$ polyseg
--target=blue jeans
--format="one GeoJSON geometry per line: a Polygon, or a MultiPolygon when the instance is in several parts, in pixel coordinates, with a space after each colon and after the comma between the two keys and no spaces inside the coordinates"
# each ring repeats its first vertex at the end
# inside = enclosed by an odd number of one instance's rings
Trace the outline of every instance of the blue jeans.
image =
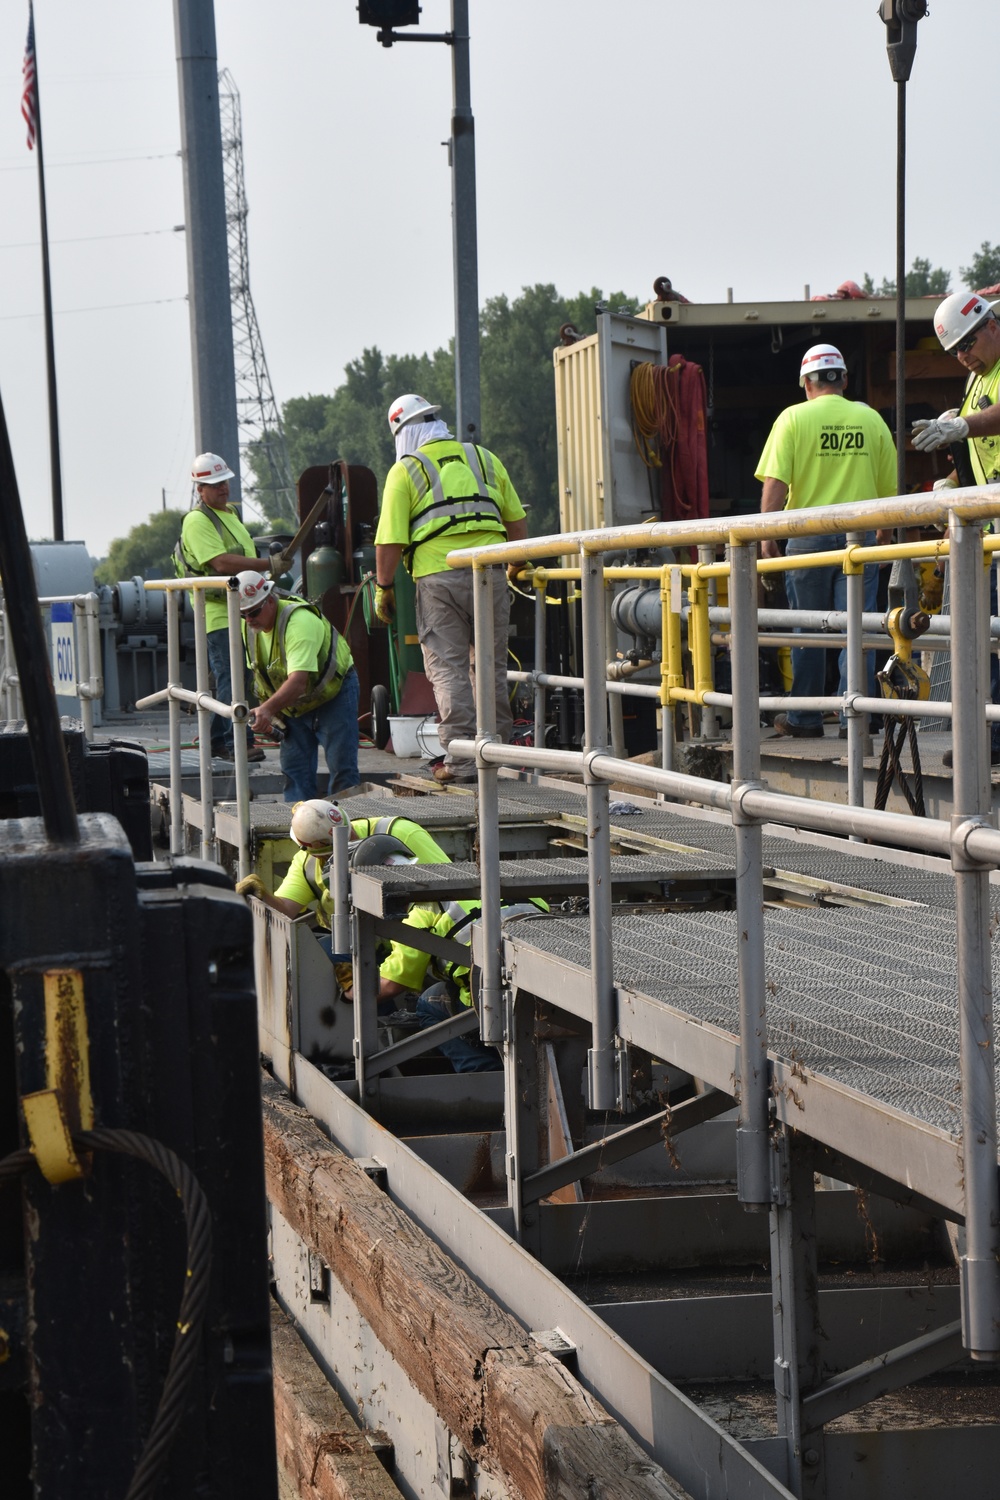
{"type": "MultiPolygon", "coordinates": [[[[839,566],[790,570],[784,574],[789,608],[812,611],[847,611],[847,577],[839,566]]],[[[826,676],[826,651],[822,648],[792,648],[793,696],[824,697],[826,676]]],[[[786,557],[833,549],[845,545],[845,537],[841,535],[813,537],[793,537],[787,542],[786,557]]],[[[864,611],[873,612],[877,609],[878,568],[870,564],[864,568],[864,611]]],[[[787,721],[796,726],[820,727],[824,719],[819,710],[790,710],[787,721]]],[[[876,696],[875,664],[872,652],[865,653],[867,696],[876,696]]],[[[839,654],[840,683],[839,690],[842,695],[847,689],[847,648],[839,654]]],[[[870,533],[864,539],[867,546],[875,539],[870,533]]]]}
{"type": "MultiPolygon", "coordinates": [[[[228,629],[222,629],[206,633],[208,665],[215,678],[216,686],[215,695],[220,702],[232,703],[232,683],[231,679],[228,629]]],[[[231,754],[233,743],[233,721],[213,713],[210,723],[211,748],[214,752],[225,751],[231,754]]],[[[252,746],[254,742],[252,730],[246,728],[248,745],[252,746]]],[[[243,697],[249,699],[249,689],[245,682],[243,697]]]]}
{"type": "MultiPolygon", "coordinates": [[[[438,1044],[438,1049],[451,1063],[455,1072],[499,1071],[504,1065],[496,1048],[483,1044],[477,1032],[467,1034],[438,1044]]],[[[449,999],[447,988],[444,984],[433,984],[417,1000],[416,1012],[422,1028],[430,1027],[459,1013],[462,1007],[449,999]]]]}
{"type": "Polygon", "coordinates": [[[280,750],[280,766],[286,778],[284,801],[294,802],[317,797],[318,747],[323,747],[329,778],[325,795],[331,795],[356,785],[360,779],[358,764],[358,727],[359,681],[353,666],[344,678],[338,695],[311,712],[285,720],[285,733],[280,750]]]}

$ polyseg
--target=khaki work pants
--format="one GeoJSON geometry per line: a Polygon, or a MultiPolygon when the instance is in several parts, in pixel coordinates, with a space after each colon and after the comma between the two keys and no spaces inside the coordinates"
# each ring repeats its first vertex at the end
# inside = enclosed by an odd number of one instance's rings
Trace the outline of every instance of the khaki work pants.
{"type": "MultiPolygon", "coordinates": [[[[416,624],[426,672],[432,686],[439,714],[438,736],[445,753],[446,764],[474,775],[473,762],[453,759],[446,750],[453,738],[475,739],[476,729],[473,652],[473,569],[463,568],[427,575],[416,580],[416,624]]],[[[489,569],[493,589],[496,715],[498,735],[503,742],[510,743],[513,723],[506,680],[510,605],[505,568],[496,565],[489,569]]]]}

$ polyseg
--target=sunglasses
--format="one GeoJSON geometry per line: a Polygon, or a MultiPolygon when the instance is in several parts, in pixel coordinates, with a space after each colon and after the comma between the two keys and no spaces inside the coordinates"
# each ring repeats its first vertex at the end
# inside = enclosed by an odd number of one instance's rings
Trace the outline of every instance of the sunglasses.
{"type": "Polygon", "coordinates": [[[955,353],[969,353],[979,337],[984,330],[986,323],[991,319],[986,319],[971,333],[959,341],[954,347],[955,353]]]}
{"type": "Polygon", "coordinates": [[[244,619],[248,620],[252,620],[259,616],[265,607],[267,600],[252,609],[244,611],[244,619]]]}

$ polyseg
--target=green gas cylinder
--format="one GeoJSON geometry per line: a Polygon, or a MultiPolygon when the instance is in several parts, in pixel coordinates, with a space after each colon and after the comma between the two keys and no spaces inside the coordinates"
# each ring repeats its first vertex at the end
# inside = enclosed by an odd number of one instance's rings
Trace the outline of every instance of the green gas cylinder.
{"type": "Polygon", "coordinates": [[[330,543],[330,526],[322,522],[315,530],[317,544],[306,559],[306,592],[308,599],[319,602],[329,589],[339,589],[343,579],[344,567],[342,554],[330,543]]]}

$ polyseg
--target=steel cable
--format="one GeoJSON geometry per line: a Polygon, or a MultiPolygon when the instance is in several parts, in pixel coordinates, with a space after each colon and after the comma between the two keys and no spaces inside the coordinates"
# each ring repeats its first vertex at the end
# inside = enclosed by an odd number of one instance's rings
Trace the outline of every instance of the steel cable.
{"type": "MultiPolygon", "coordinates": [[[[100,1128],[73,1134],[73,1144],[79,1151],[106,1151],[143,1161],[161,1174],[180,1197],[185,1219],[187,1243],[184,1288],[177,1320],[177,1329],[164,1386],[153,1423],[124,1500],[154,1500],[170,1449],[179,1429],[198,1367],[201,1331],[209,1295],[211,1256],[211,1218],[206,1196],[192,1171],[167,1147],[135,1131],[100,1128]]],[[[0,1182],[24,1174],[36,1161],[31,1149],[21,1149],[0,1160],[0,1182]]]]}

